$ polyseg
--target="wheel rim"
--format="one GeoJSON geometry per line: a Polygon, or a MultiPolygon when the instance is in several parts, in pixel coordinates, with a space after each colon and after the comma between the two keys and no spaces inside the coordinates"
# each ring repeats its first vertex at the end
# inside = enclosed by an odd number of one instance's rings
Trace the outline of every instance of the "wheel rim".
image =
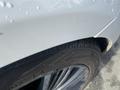
{"type": "MultiPolygon", "coordinates": [[[[85,86],[87,79],[88,81],[89,73],[89,68],[87,66],[83,65],[75,65],[71,66],[67,68],[65,68],[61,70],[50,73],[42,77],[41,77],[36,89],[34,90],[80,90],[85,86]]],[[[19,90],[26,90],[28,89],[23,89],[27,87],[25,86],[23,87],[22,88],[22,89],[19,90]]]]}

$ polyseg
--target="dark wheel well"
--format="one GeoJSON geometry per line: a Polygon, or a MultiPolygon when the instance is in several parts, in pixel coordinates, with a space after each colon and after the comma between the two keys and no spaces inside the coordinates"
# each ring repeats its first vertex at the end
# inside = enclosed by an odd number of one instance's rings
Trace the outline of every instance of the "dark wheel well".
{"type": "Polygon", "coordinates": [[[108,47],[109,41],[105,38],[96,38],[96,42],[97,42],[102,52],[106,51],[107,47],[108,47]]]}
{"type": "Polygon", "coordinates": [[[109,43],[108,40],[108,39],[102,37],[96,38],[91,37],[91,38],[82,39],[88,41],[92,41],[96,43],[99,47],[101,51],[101,52],[105,52],[107,48],[109,43]]]}

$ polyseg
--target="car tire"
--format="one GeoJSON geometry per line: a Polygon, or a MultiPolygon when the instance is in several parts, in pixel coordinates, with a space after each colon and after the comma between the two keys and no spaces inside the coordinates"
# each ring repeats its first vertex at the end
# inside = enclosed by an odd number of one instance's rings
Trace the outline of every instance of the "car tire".
{"type": "MultiPolygon", "coordinates": [[[[0,77],[0,90],[29,90],[24,88],[27,85],[42,77],[42,78],[46,75],[50,73],[57,72],[62,70],[65,68],[70,67],[74,65],[83,65],[87,67],[89,71],[88,77],[87,78],[84,84],[79,90],[83,90],[88,83],[94,78],[98,71],[99,66],[101,58],[101,51],[99,47],[95,41],[91,40],[79,40],[77,41],[71,42],[66,44],[55,47],[44,51],[30,56],[19,61],[11,64],[5,67],[1,68],[0,77]]],[[[45,89],[48,90],[55,90],[53,89],[45,89]]],[[[70,90],[71,89],[64,89],[66,90],[70,90]]],[[[76,88],[72,89],[71,90],[76,90],[74,89],[76,88]]],[[[41,88],[40,90],[42,90],[41,88]]]]}

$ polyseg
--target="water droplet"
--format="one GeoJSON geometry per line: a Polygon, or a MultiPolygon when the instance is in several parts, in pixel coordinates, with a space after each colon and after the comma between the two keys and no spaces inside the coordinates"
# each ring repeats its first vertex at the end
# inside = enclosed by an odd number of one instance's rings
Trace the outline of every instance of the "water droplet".
{"type": "Polygon", "coordinates": [[[40,6],[36,6],[36,9],[39,10],[40,10],[40,6]]]}
{"type": "Polygon", "coordinates": [[[83,0],[74,0],[72,1],[76,4],[80,4],[83,0]]]}
{"type": "Polygon", "coordinates": [[[96,0],[91,0],[94,2],[96,2],[96,0]]]}
{"type": "Polygon", "coordinates": [[[6,5],[7,8],[13,8],[13,4],[9,2],[7,2],[6,5]]]}
{"type": "Polygon", "coordinates": [[[24,13],[27,15],[29,15],[29,12],[27,11],[24,13]]]}
{"type": "Polygon", "coordinates": [[[15,22],[13,21],[15,20],[8,16],[5,16],[6,21],[10,22],[11,23],[15,22]]]}
{"type": "Polygon", "coordinates": [[[9,16],[5,16],[5,19],[8,19],[9,16]]]}
{"type": "Polygon", "coordinates": [[[1,7],[5,7],[5,2],[1,1],[0,0],[0,5],[1,7]]]}
{"type": "Polygon", "coordinates": [[[112,13],[114,13],[114,9],[112,7],[112,13]]]}
{"type": "Polygon", "coordinates": [[[12,19],[10,19],[9,22],[12,23],[15,21],[12,19]]]}

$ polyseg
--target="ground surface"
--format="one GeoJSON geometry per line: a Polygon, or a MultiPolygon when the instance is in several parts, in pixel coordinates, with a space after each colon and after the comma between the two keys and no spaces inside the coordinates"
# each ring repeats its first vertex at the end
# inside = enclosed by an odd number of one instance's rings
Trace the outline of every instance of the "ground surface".
{"type": "Polygon", "coordinates": [[[102,61],[101,65],[100,72],[93,81],[89,84],[85,90],[120,90],[120,38],[119,38],[115,45],[114,45],[110,51],[102,56],[102,61]]]}

